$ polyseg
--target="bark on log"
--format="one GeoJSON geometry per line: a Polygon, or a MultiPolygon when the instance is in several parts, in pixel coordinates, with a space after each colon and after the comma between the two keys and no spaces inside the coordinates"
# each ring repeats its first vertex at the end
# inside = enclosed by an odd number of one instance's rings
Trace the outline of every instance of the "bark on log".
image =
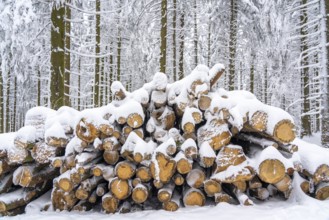
{"type": "Polygon", "coordinates": [[[176,189],[173,193],[173,194],[170,199],[171,200],[169,200],[165,202],[164,202],[162,206],[164,210],[174,212],[172,211],[177,211],[179,209],[180,205],[180,195],[176,189]]]}
{"type": "Polygon", "coordinates": [[[106,213],[115,213],[118,208],[119,203],[118,199],[115,198],[111,192],[106,193],[108,194],[103,195],[102,200],[102,207],[106,213]]]}
{"type": "Polygon", "coordinates": [[[132,197],[133,201],[137,203],[138,204],[144,203],[147,199],[149,195],[149,190],[147,186],[143,184],[139,183],[141,184],[136,184],[138,185],[134,187],[132,191],[132,197]]]}
{"type": "Polygon", "coordinates": [[[150,167],[151,175],[152,173],[152,178],[157,180],[163,183],[164,184],[168,183],[170,181],[176,170],[176,161],[171,158],[160,152],[155,152],[154,155],[155,158],[153,159],[152,160],[150,167]]]}
{"type": "Polygon", "coordinates": [[[158,191],[157,197],[160,202],[165,203],[163,202],[168,202],[171,198],[175,189],[175,184],[171,182],[167,184],[162,188],[158,191]]]}
{"type": "Polygon", "coordinates": [[[329,183],[321,183],[317,186],[315,194],[315,198],[321,200],[327,200],[325,199],[329,198],[329,183]]]}
{"type": "Polygon", "coordinates": [[[221,184],[218,182],[214,180],[211,179],[207,179],[209,180],[204,181],[204,187],[205,193],[206,193],[208,197],[214,197],[216,193],[220,193],[222,190],[221,184]]]}
{"type": "Polygon", "coordinates": [[[82,140],[86,142],[91,143],[98,137],[99,132],[95,126],[91,123],[87,122],[87,119],[84,118],[83,117],[77,125],[76,128],[76,135],[82,140]]]}

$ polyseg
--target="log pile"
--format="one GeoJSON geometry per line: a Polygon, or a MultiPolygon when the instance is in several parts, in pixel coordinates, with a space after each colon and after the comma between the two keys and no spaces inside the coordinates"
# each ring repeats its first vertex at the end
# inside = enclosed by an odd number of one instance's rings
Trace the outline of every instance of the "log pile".
{"type": "MultiPolygon", "coordinates": [[[[26,205],[51,189],[51,203],[54,210],[71,210],[86,211],[99,208],[106,213],[123,213],[147,209],[163,209],[169,211],[175,211],[181,207],[198,206],[221,203],[239,204],[249,206],[256,200],[264,201],[271,197],[280,197],[288,199],[293,189],[293,183],[296,174],[303,178],[299,188],[305,193],[320,200],[329,198],[329,164],[315,158],[321,156],[298,150],[301,146],[295,145],[295,129],[292,117],[281,109],[263,104],[251,93],[244,91],[226,91],[222,89],[215,89],[216,82],[224,72],[224,68],[220,63],[211,68],[201,65],[197,66],[190,75],[179,81],[170,84],[165,73],[155,73],[153,80],[134,92],[128,92],[120,82],[115,82],[110,86],[114,101],[106,106],[80,112],[68,107],[63,107],[56,111],[41,107],[32,108],[26,115],[25,126],[17,132],[0,136],[2,143],[0,149],[0,215],[15,215],[23,212],[26,205]],[[314,159],[319,162],[315,165],[310,162],[314,159]]],[[[46,206],[42,210],[46,210],[50,207],[46,206]]]]}

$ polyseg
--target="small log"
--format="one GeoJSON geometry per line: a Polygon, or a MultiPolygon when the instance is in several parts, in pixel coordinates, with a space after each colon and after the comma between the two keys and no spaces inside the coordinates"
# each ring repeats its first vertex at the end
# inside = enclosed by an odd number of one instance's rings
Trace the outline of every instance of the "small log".
{"type": "Polygon", "coordinates": [[[140,179],[143,182],[148,182],[150,181],[152,177],[151,175],[150,168],[145,166],[141,166],[137,168],[136,173],[136,177],[140,179]]]}
{"type": "Polygon", "coordinates": [[[73,211],[77,211],[82,212],[91,210],[93,208],[94,204],[89,202],[90,201],[79,201],[72,209],[73,211]]]}
{"type": "Polygon", "coordinates": [[[329,183],[320,183],[317,187],[315,193],[315,198],[319,200],[325,200],[329,198],[329,183]]]}
{"type": "Polygon", "coordinates": [[[87,179],[83,181],[82,181],[80,185],[75,192],[76,197],[81,200],[86,200],[90,196],[92,192],[100,183],[104,182],[104,181],[103,177],[97,177],[93,176],[93,177],[87,179]]]}
{"type": "Polygon", "coordinates": [[[186,139],[182,145],[181,144],[181,149],[184,153],[186,157],[186,158],[191,159],[196,159],[198,154],[198,150],[195,142],[193,139],[186,139]]]}
{"type": "Polygon", "coordinates": [[[109,181],[113,178],[115,177],[114,167],[112,166],[108,166],[104,167],[102,171],[102,175],[105,180],[109,181]]]}
{"type": "Polygon", "coordinates": [[[285,192],[291,189],[292,187],[292,181],[289,175],[286,174],[283,179],[276,183],[274,183],[274,185],[279,191],[284,192],[285,192]]]}
{"type": "Polygon", "coordinates": [[[96,192],[97,196],[101,197],[107,193],[108,191],[107,183],[102,183],[98,185],[97,184],[96,192]]]}
{"type": "Polygon", "coordinates": [[[224,66],[220,64],[217,64],[215,65],[211,68],[209,72],[210,78],[210,88],[211,88],[216,84],[218,80],[222,75],[225,71],[225,67],[224,66]]]}
{"type": "Polygon", "coordinates": [[[199,167],[196,167],[190,171],[187,175],[186,177],[186,181],[189,186],[193,188],[200,188],[202,187],[204,182],[206,178],[206,177],[205,173],[203,169],[199,167]]]}
{"type": "Polygon", "coordinates": [[[130,127],[136,129],[134,128],[138,128],[142,126],[144,122],[144,120],[142,116],[139,114],[137,113],[133,113],[129,115],[127,119],[127,123],[130,127]]]}
{"type": "Polygon", "coordinates": [[[94,190],[90,195],[88,199],[88,202],[92,204],[95,204],[97,201],[99,197],[96,192],[96,190],[94,190]]]}
{"type": "Polygon", "coordinates": [[[161,124],[164,130],[168,130],[174,127],[176,121],[176,117],[175,113],[170,107],[166,106],[162,114],[159,118],[160,121],[161,119],[161,124]]]}
{"type": "Polygon", "coordinates": [[[210,107],[211,103],[212,100],[210,96],[208,95],[203,94],[203,96],[202,94],[198,100],[198,106],[201,111],[205,111],[210,107]]]}
{"type": "Polygon", "coordinates": [[[31,155],[34,160],[38,163],[41,164],[45,164],[49,163],[52,159],[53,158],[57,156],[63,155],[64,151],[64,149],[62,148],[54,147],[50,146],[43,142],[37,142],[39,143],[35,144],[31,151],[31,155]]]}
{"type": "Polygon", "coordinates": [[[158,191],[157,197],[159,201],[163,203],[169,201],[171,198],[173,194],[175,188],[175,184],[171,182],[167,184],[162,188],[158,191]]]}
{"type": "Polygon", "coordinates": [[[14,172],[10,173],[0,179],[0,194],[7,193],[10,191],[13,183],[13,173],[14,172]]]}
{"type": "Polygon", "coordinates": [[[131,178],[135,175],[136,170],[136,166],[132,163],[128,161],[122,161],[117,164],[116,163],[115,170],[115,175],[119,177],[119,178],[123,180],[127,180],[131,178]]]}
{"type": "Polygon", "coordinates": [[[129,181],[127,180],[122,180],[116,177],[109,183],[109,188],[114,197],[118,199],[119,200],[123,200],[127,198],[131,195],[131,185],[129,181]]]}
{"type": "Polygon", "coordinates": [[[262,183],[261,182],[257,176],[255,176],[250,180],[248,186],[249,184],[249,189],[256,189],[262,187],[262,183]]]}
{"type": "Polygon", "coordinates": [[[311,188],[310,183],[311,182],[304,180],[300,185],[301,188],[304,193],[306,194],[310,193],[310,186],[311,188]]]}
{"type": "Polygon", "coordinates": [[[171,200],[169,200],[165,202],[164,202],[162,206],[164,210],[174,212],[172,211],[177,211],[179,209],[180,205],[180,195],[176,189],[173,193],[173,194],[170,199],[171,200]]]}
{"type": "Polygon", "coordinates": [[[64,161],[65,157],[63,156],[61,157],[57,157],[51,158],[51,166],[55,168],[59,168],[63,166],[64,165],[64,161]]]}
{"type": "Polygon", "coordinates": [[[186,158],[185,154],[182,152],[180,152],[176,155],[175,160],[177,165],[177,169],[178,173],[182,174],[186,174],[190,172],[192,168],[193,161],[186,158]]]}
{"type": "Polygon", "coordinates": [[[11,148],[11,149],[7,151],[7,157],[9,166],[10,165],[14,165],[26,163],[34,161],[33,160],[29,151],[25,149],[14,147],[11,148]]]}
{"type": "Polygon", "coordinates": [[[234,198],[229,195],[226,193],[222,191],[223,192],[217,193],[214,195],[215,199],[215,203],[217,204],[225,202],[225,203],[234,204],[235,204],[235,202],[234,198]]]}
{"type": "Polygon", "coordinates": [[[319,166],[316,170],[313,175],[313,179],[312,177],[314,183],[317,184],[323,181],[326,182],[328,182],[329,180],[329,165],[325,164],[323,164],[319,166]]]}
{"type": "Polygon", "coordinates": [[[131,208],[131,203],[127,201],[125,201],[119,206],[118,211],[120,214],[123,214],[131,212],[132,206],[131,208]]]}
{"type": "Polygon", "coordinates": [[[248,206],[252,206],[254,204],[252,200],[245,194],[241,192],[237,192],[236,195],[237,198],[241,205],[248,206]]]}
{"type": "Polygon", "coordinates": [[[119,152],[117,151],[111,151],[105,150],[103,154],[103,158],[106,163],[110,165],[114,165],[118,162],[119,158],[119,152]]]}
{"type": "Polygon", "coordinates": [[[108,192],[108,193],[102,196],[102,207],[106,213],[115,213],[118,208],[119,202],[113,195],[111,192],[108,192]]]}
{"type": "Polygon", "coordinates": [[[269,191],[268,190],[268,189],[261,187],[260,188],[256,188],[249,191],[250,195],[258,199],[263,201],[264,200],[268,199],[270,195],[269,191]]]}
{"type": "Polygon", "coordinates": [[[202,143],[200,148],[199,151],[200,162],[199,163],[202,167],[207,168],[211,167],[214,163],[216,158],[216,155],[213,149],[208,142],[203,142],[205,143],[202,143]]]}
{"type": "Polygon", "coordinates": [[[204,187],[205,193],[206,193],[208,197],[214,197],[216,193],[220,193],[222,190],[221,184],[218,182],[214,180],[210,179],[204,181],[204,187]]]}
{"type": "Polygon", "coordinates": [[[181,186],[185,183],[185,179],[181,174],[177,173],[173,176],[173,177],[172,179],[176,186],[181,186]]]}
{"type": "Polygon", "coordinates": [[[203,194],[201,190],[193,188],[188,188],[190,189],[185,190],[183,194],[183,202],[185,207],[194,206],[204,206],[205,204],[206,199],[204,194],[203,194]]]}
{"type": "Polygon", "coordinates": [[[135,178],[131,181],[132,185],[133,188],[137,186],[138,184],[142,184],[142,182],[140,178],[135,178]]]}
{"type": "Polygon", "coordinates": [[[144,203],[147,199],[149,195],[149,191],[148,187],[140,183],[133,188],[132,193],[132,197],[133,201],[137,203],[138,204],[144,203]]]}
{"type": "Polygon", "coordinates": [[[235,181],[237,182],[233,182],[233,184],[235,187],[235,192],[242,192],[242,193],[246,191],[247,190],[247,186],[246,181],[235,181]]]}
{"type": "Polygon", "coordinates": [[[113,125],[109,124],[103,124],[99,125],[99,130],[103,136],[104,137],[110,137],[113,133],[114,129],[113,125]]]}
{"type": "Polygon", "coordinates": [[[116,151],[120,149],[121,145],[117,139],[118,138],[112,137],[108,137],[110,138],[105,138],[103,141],[103,149],[105,150],[112,151],[116,151]]]}

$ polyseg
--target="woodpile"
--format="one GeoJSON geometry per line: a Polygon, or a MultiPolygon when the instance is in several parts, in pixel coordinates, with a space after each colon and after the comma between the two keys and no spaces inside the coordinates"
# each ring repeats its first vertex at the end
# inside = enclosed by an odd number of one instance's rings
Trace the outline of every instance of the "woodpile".
{"type": "MultiPolygon", "coordinates": [[[[15,215],[23,212],[26,205],[50,190],[53,210],[71,210],[86,211],[100,207],[105,213],[123,213],[146,209],[164,209],[168,211],[175,211],[181,207],[198,206],[221,203],[239,204],[249,206],[256,200],[264,201],[271,197],[280,197],[288,199],[291,194],[296,175],[301,179],[300,188],[303,192],[319,200],[323,200],[329,198],[329,164],[320,159],[316,165],[309,162],[321,156],[301,150],[295,142],[295,129],[292,117],[281,109],[266,105],[257,100],[253,94],[245,91],[226,91],[222,89],[215,89],[216,82],[224,72],[224,67],[218,64],[209,70],[206,66],[200,65],[182,80],[170,84],[165,73],[155,73],[153,80],[134,92],[128,92],[120,82],[115,82],[110,86],[114,101],[106,106],[80,112],[68,107],[63,107],[56,111],[40,107],[33,108],[27,113],[25,126],[15,133],[0,135],[0,215],[15,215]]],[[[46,206],[42,210],[46,210],[50,207],[46,206]]]]}

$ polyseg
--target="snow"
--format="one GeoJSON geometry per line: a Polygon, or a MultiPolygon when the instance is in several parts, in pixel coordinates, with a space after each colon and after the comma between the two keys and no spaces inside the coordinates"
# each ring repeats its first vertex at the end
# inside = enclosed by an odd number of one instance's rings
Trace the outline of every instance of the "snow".
{"type": "Polygon", "coordinates": [[[209,75],[210,79],[214,78],[218,72],[222,71],[224,68],[225,70],[225,68],[224,64],[218,63],[214,65],[209,71],[209,75]]]}
{"type": "Polygon", "coordinates": [[[16,132],[12,132],[10,133],[4,133],[0,134],[0,150],[4,150],[7,151],[9,149],[14,147],[14,141],[16,134],[16,132]]]}
{"type": "Polygon", "coordinates": [[[259,155],[255,155],[256,164],[255,164],[257,169],[262,162],[267,159],[276,159],[282,162],[286,169],[295,167],[294,166],[292,160],[290,160],[284,157],[276,148],[272,146],[268,146],[268,147],[261,151],[259,155]]]}
{"type": "Polygon", "coordinates": [[[72,108],[67,106],[62,106],[64,107],[59,108],[55,114],[52,114],[48,116],[46,121],[45,124],[45,129],[46,129],[50,128],[53,124],[58,122],[63,127],[65,131],[68,131],[75,128],[75,117],[77,117],[78,116],[80,112],[72,108]]]}
{"type": "Polygon", "coordinates": [[[216,158],[216,155],[213,149],[208,142],[203,142],[201,145],[199,152],[201,158],[205,157],[210,158],[216,158]]]}
{"type": "Polygon", "coordinates": [[[59,122],[55,122],[50,128],[46,130],[45,135],[45,139],[46,141],[48,137],[62,138],[65,139],[67,138],[65,134],[65,132],[63,128],[59,122]]]}
{"type": "Polygon", "coordinates": [[[251,175],[251,173],[249,169],[245,167],[251,166],[253,166],[252,165],[251,161],[247,160],[242,163],[238,165],[234,166],[232,165],[230,166],[225,170],[211,176],[211,179],[214,179],[218,181],[231,183],[232,181],[232,177],[234,180],[234,177],[239,176],[251,175]]]}
{"type": "Polygon", "coordinates": [[[34,143],[36,139],[36,128],[32,126],[25,126],[21,128],[17,131],[15,138],[16,141],[19,141],[23,143],[34,143]]]}

